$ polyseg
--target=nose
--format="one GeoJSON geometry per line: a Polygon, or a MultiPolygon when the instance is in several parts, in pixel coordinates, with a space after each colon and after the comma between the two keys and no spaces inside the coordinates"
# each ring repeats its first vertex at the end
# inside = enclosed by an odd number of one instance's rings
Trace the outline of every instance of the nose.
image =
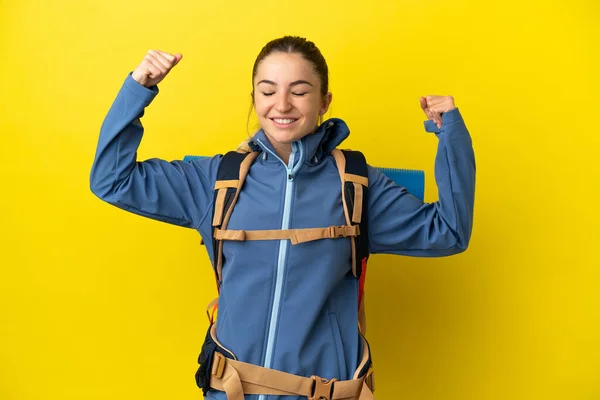
{"type": "Polygon", "coordinates": [[[276,111],[280,113],[285,113],[291,109],[292,105],[289,98],[287,93],[282,93],[277,95],[275,107],[276,111]]]}

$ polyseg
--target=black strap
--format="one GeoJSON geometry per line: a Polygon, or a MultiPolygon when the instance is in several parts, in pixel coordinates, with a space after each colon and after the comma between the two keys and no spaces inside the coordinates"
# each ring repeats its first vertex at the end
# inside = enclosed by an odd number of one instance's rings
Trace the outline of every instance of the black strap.
{"type": "MultiPolygon", "coordinates": [[[[243,161],[250,153],[240,153],[236,151],[230,151],[223,156],[217,172],[217,181],[239,180],[240,168],[243,161]]],[[[225,216],[231,206],[236,193],[236,188],[227,188],[223,212],[223,216],[225,216]]],[[[219,241],[212,236],[213,258],[213,264],[216,273],[216,270],[218,246],[219,241]]],[[[218,190],[215,190],[213,196],[213,214],[214,216],[218,190]]],[[[222,225],[213,227],[213,229],[218,228],[220,229],[222,225]]]]}
{"type": "MultiPolygon", "coordinates": [[[[356,278],[360,278],[362,274],[362,264],[363,260],[367,260],[369,256],[368,235],[368,186],[363,186],[362,197],[362,214],[361,221],[359,225],[360,235],[354,238],[356,245],[356,278]]],[[[342,150],[346,160],[345,173],[365,177],[368,181],[368,170],[365,156],[360,151],[342,150]]],[[[353,217],[355,192],[353,182],[346,181],[344,186],[345,192],[347,211],[351,221],[353,217]]]]}

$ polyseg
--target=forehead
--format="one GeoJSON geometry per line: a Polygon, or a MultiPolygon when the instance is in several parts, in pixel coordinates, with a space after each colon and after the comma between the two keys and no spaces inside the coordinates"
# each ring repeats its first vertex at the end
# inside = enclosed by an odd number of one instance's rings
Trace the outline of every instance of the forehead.
{"type": "Polygon", "coordinates": [[[298,80],[305,80],[311,82],[315,82],[320,79],[318,75],[314,70],[313,65],[299,54],[293,54],[278,52],[270,55],[264,58],[259,65],[257,71],[254,81],[255,83],[265,79],[281,84],[298,80]]]}

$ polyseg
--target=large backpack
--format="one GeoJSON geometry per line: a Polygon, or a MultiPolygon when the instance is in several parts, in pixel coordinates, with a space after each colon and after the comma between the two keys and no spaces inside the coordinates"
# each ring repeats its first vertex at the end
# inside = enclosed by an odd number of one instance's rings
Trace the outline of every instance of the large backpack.
{"type": "MultiPolygon", "coordinates": [[[[332,153],[340,173],[342,196],[346,225],[317,228],[264,231],[239,231],[227,230],[228,223],[250,167],[260,153],[254,152],[231,151],[225,154],[220,163],[214,188],[212,232],[213,263],[218,293],[222,279],[223,254],[222,248],[224,240],[274,240],[289,239],[294,244],[326,238],[338,238],[347,237],[351,240],[352,254],[352,273],[359,281],[358,306],[359,316],[359,328],[362,334],[366,334],[366,321],[364,301],[364,290],[367,262],[369,256],[368,235],[368,173],[366,160],[363,154],[358,151],[333,149],[332,153]]],[[[207,306],[207,313],[211,326],[214,322],[218,303],[218,297],[207,306]]]]}
{"type": "Polygon", "coordinates": [[[328,238],[348,238],[351,242],[351,259],[352,273],[359,281],[358,305],[359,317],[358,326],[362,335],[363,351],[360,363],[351,380],[343,381],[329,380],[313,376],[309,378],[284,373],[237,361],[234,354],[219,343],[216,333],[214,318],[218,305],[218,297],[209,304],[207,311],[210,324],[198,361],[200,365],[196,373],[196,382],[206,395],[211,388],[225,391],[229,400],[243,400],[244,393],[297,394],[307,396],[310,400],[340,398],[358,398],[362,400],[373,400],[374,378],[370,348],[365,338],[366,324],[364,301],[364,287],[368,256],[368,171],[364,155],[356,151],[334,149],[332,153],[339,171],[344,212],[347,225],[316,228],[277,230],[228,230],[227,226],[249,170],[259,153],[239,151],[225,154],[220,163],[214,188],[212,228],[213,263],[218,293],[222,282],[223,244],[225,240],[243,241],[248,240],[289,240],[294,244],[328,238]],[[246,392],[241,382],[251,383],[254,391],[246,392]]]}
{"type": "MultiPolygon", "coordinates": [[[[369,256],[368,235],[368,172],[365,158],[361,152],[335,149],[332,152],[339,172],[346,225],[322,228],[252,231],[227,230],[227,226],[249,170],[259,154],[248,149],[225,154],[218,169],[214,190],[212,226],[214,230],[211,240],[213,249],[213,262],[218,292],[220,288],[223,262],[223,240],[289,240],[294,244],[326,238],[347,238],[351,241],[352,257],[352,274],[359,280],[358,289],[359,329],[362,335],[363,354],[352,379],[344,381],[328,380],[314,375],[309,378],[285,373],[238,361],[233,353],[219,343],[216,333],[215,315],[218,305],[218,297],[206,308],[210,324],[198,361],[200,365],[196,373],[196,382],[206,395],[211,388],[225,391],[229,400],[243,400],[245,394],[299,395],[306,396],[309,400],[350,398],[361,400],[373,400],[374,382],[373,366],[369,344],[364,337],[366,330],[364,294],[367,261],[369,256]]],[[[424,171],[384,168],[377,169],[421,200],[424,196],[424,171]]],[[[204,156],[186,156],[184,160],[190,161],[204,156]]]]}

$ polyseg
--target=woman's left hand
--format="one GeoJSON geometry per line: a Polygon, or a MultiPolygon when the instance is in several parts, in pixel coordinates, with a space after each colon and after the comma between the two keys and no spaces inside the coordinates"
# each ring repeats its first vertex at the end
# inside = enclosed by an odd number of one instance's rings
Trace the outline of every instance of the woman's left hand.
{"type": "Polygon", "coordinates": [[[451,111],[455,108],[454,99],[452,96],[428,96],[424,97],[421,97],[420,100],[421,107],[429,119],[431,119],[438,127],[439,130],[442,125],[442,119],[441,115],[445,112],[451,111]]]}

